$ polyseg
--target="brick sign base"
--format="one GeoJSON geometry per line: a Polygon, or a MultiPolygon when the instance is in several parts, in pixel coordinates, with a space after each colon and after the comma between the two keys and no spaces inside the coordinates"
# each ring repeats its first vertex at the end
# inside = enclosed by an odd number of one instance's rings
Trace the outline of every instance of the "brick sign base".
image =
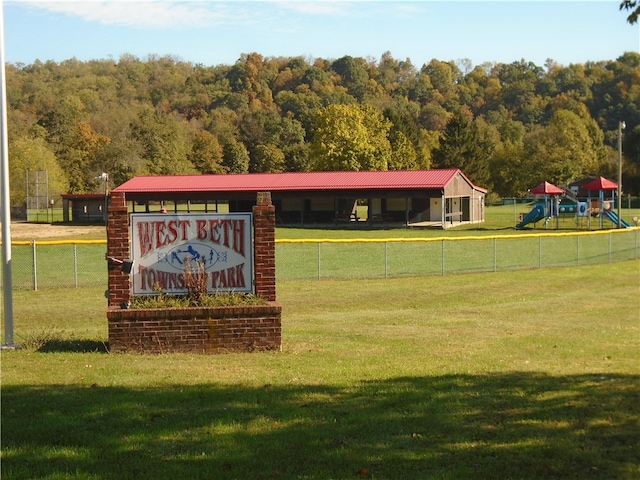
{"type": "Polygon", "coordinates": [[[276,300],[275,257],[275,210],[269,192],[258,192],[257,205],[253,206],[254,237],[253,246],[255,295],[268,302],[264,305],[151,309],[125,308],[130,304],[132,293],[130,277],[122,268],[122,259],[130,258],[129,217],[124,192],[112,192],[108,214],[107,237],[107,251],[109,282],[107,315],[109,336],[109,347],[111,352],[134,352],[157,353],[177,352],[212,353],[281,350],[281,306],[276,300]]]}
{"type": "Polygon", "coordinates": [[[221,307],[201,307],[154,309],[111,309],[106,312],[109,325],[109,347],[112,352],[170,353],[176,352],[207,353],[242,352],[281,350],[281,305],[276,302],[270,302],[264,305],[221,307]]]}

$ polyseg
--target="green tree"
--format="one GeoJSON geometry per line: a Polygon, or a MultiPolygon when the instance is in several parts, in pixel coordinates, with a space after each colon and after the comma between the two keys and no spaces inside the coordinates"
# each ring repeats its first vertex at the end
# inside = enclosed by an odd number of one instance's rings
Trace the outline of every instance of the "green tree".
{"type": "Polygon", "coordinates": [[[78,127],[87,117],[84,111],[84,106],[78,97],[74,95],[61,97],[47,114],[40,119],[39,123],[47,132],[47,139],[66,174],[70,181],[70,193],[79,193],[87,191],[91,184],[89,180],[90,160],[78,127]]]}
{"type": "Polygon", "coordinates": [[[627,18],[628,24],[633,24],[637,23],[640,12],[640,3],[636,0],[623,0],[619,5],[620,10],[626,10],[630,12],[629,16],[627,18]]]}
{"type": "Polygon", "coordinates": [[[547,181],[557,184],[564,184],[585,175],[597,173],[598,146],[594,142],[587,125],[579,116],[572,112],[564,110],[555,112],[551,121],[547,127],[539,127],[526,136],[524,146],[528,166],[526,170],[531,172],[530,184],[534,185],[543,181],[547,181]]]}
{"type": "Polygon", "coordinates": [[[389,160],[388,169],[391,170],[411,170],[418,169],[417,154],[412,143],[402,131],[395,130],[397,131],[391,131],[389,137],[391,148],[391,155],[389,160]]]}
{"type": "Polygon", "coordinates": [[[433,163],[436,168],[457,168],[461,170],[475,183],[479,185],[487,185],[489,181],[489,162],[495,146],[482,134],[478,125],[470,118],[469,114],[457,113],[449,121],[443,133],[438,146],[433,153],[433,163]]]}
{"type": "Polygon", "coordinates": [[[316,117],[314,138],[311,147],[311,156],[314,170],[328,171],[347,170],[387,170],[391,156],[391,147],[388,137],[391,124],[375,108],[365,105],[332,105],[319,110],[316,117]]]}
{"type": "Polygon", "coordinates": [[[536,185],[534,179],[537,173],[530,169],[531,165],[525,161],[526,155],[523,143],[504,143],[499,145],[490,160],[490,181],[493,191],[502,197],[520,197],[526,194],[527,190],[536,185]]]}
{"type": "Polygon", "coordinates": [[[131,129],[133,137],[139,142],[142,148],[141,154],[145,162],[147,174],[155,175],[175,175],[196,173],[196,169],[188,158],[189,145],[185,129],[173,115],[160,112],[150,108],[143,110],[133,124],[131,129]]]}
{"type": "Polygon", "coordinates": [[[250,159],[250,172],[255,173],[283,172],[285,168],[285,155],[279,148],[271,144],[264,145],[260,144],[255,148],[250,159]]]}
{"type": "Polygon", "coordinates": [[[336,60],[331,66],[332,70],[339,75],[340,84],[347,88],[348,93],[358,99],[362,100],[367,90],[369,81],[369,76],[364,59],[360,58],[355,58],[347,55],[336,60]]]}
{"type": "Polygon", "coordinates": [[[216,136],[205,130],[200,130],[194,136],[191,152],[187,155],[190,161],[200,173],[207,174],[215,174],[226,173],[223,164],[223,150],[216,136]]]}
{"type": "Polygon", "coordinates": [[[234,139],[230,139],[225,143],[223,145],[223,164],[227,172],[232,174],[241,173],[248,173],[249,169],[249,154],[244,144],[238,142],[234,139]]]}
{"type": "Polygon", "coordinates": [[[313,125],[315,110],[321,107],[322,103],[320,97],[314,92],[304,88],[299,88],[296,92],[286,91],[282,91],[277,94],[275,101],[279,108],[285,118],[291,117],[299,122],[305,130],[305,140],[310,140],[310,134],[313,129],[313,125]]]}
{"type": "Polygon", "coordinates": [[[458,92],[457,84],[462,78],[461,72],[453,62],[444,62],[433,59],[427,65],[422,66],[421,73],[428,75],[432,89],[429,101],[444,107],[449,111],[455,111],[459,109],[460,105],[460,100],[458,92]]]}
{"type": "Polygon", "coordinates": [[[24,205],[26,200],[26,184],[25,177],[27,171],[47,171],[48,185],[48,193],[51,199],[57,197],[61,194],[68,192],[69,184],[65,173],[58,163],[54,153],[42,138],[23,137],[11,142],[9,150],[9,171],[10,201],[11,205],[24,205]]]}

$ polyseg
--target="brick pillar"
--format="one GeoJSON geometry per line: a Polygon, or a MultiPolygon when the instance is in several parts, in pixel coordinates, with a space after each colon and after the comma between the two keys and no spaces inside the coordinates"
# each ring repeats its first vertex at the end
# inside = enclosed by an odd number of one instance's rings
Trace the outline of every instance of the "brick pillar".
{"type": "MultiPolygon", "coordinates": [[[[112,193],[110,205],[108,209],[107,228],[107,256],[120,260],[126,259],[130,259],[129,234],[129,218],[124,193],[112,193]]],[[[107,259],[108,271],[108,283],[109,287],[108,302],[108,307],[120,307],[124,304],[129,304],[131,297],[131,284],[130,275],[123,273],[121,264],[107,259]]]]}
{"type": "Polygon", "coordinates": [[[275,253],[275,207],[271,201],[271,196],[270,192],[257,192],[257,205],[253,207],[254,235],[255,294],[268,301],[276,301],[275,253]]]}

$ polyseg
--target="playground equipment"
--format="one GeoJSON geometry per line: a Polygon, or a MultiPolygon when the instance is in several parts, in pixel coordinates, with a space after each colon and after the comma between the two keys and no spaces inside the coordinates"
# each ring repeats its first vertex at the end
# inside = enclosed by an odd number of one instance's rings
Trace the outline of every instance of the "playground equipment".
{"type": "Polygon", "coordinates": [[[522,219],[514,228],[521,229],[527,225],[532,223],[534,224],[544,219],[546,228],[551,217],[559,218],[558,216],[562,208],[571,208],[575,210],[575,205],[570,206],[561,207],[560,196],[565,194],[564,190],[546,181],[528,191],[533,194],[544,198],[536,201],[532,210],[522,218],[522,219]]]}
{"type": "Polygon", "coordinates": [[[529,224],[534,223],[534,224],[546,217],[545,213],[545,209],[543,204],[536,204],[530,212],[523,217],[521,221],[516,226],[517,229],[520,229],[529,224]]]}
{"type": "Polygon", "coordinates": [[[624,228],[629,228],[630,226],[627,222],[622,219],[619,220],[618,216],[613,209],[616,198],[617,184],[603,177],[599,177],[584,186],[588,193],[588,204],[592,213],[599,217],[599,227],[603,229],[604,217],[612,222],[614,226],[620,225],[624,228]],[[593,191],[598,191],[598,199],[592,202],[591,195],[593,191]],[[610,192],[611,196],[605,199],[605,192],[610,192]]]}
{"type": "Polygon", "coordinates": [[[515,229],[521,229],[530,224],[535,224],[540,221],[544,220],[544,226],[547,227],[551,218],[556,218],[558,228],[560,216],[570,216],[575,217],[577,226],[581,218],[587,218],[587,226],[591,229],[591,217],[599,217],[599,227],[603,228],[604,219],[610,220],[614,226],[620,225],[625,228],[630,227],[629,223],[619,218],[613,208],[615,204],[615,193],[617,189],[617,184],[603,177],[599,177],[582,187],[588,192],[588,197],[586,202],[578,200],[570,191],[566,191],[548,182],[543,183],[528,191],[537,197],[533,209],[522,217],[521,221],[515,225],[515,229]],[[590,193],[598,191],[598,199],[592,199],[590,193]],[[605,192],[610,192],[610,196],[605,197],[605,192]]]}

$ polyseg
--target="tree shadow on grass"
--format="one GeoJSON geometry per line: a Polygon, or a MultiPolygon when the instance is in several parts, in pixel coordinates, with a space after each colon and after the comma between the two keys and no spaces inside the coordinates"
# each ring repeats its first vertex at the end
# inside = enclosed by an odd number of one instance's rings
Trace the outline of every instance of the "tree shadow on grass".
{"type": "Polygon", "coordinates": [[[348,387],[308,385],[265,385],[261,387],[210,384],[193,386],[171,385],[138,389],[106,386],[11,386],[2,388],[3,459],[2,479],[26,478],[177,479],[344,478],[410,479],[513,478],[577,478],[620,479],[636,477],[640,461],[638,420],[640,411],[640,375],[604,375],[560,376],[517,372],[501,374],[394,378],[380,381],[362,381],[348,387]]]}

